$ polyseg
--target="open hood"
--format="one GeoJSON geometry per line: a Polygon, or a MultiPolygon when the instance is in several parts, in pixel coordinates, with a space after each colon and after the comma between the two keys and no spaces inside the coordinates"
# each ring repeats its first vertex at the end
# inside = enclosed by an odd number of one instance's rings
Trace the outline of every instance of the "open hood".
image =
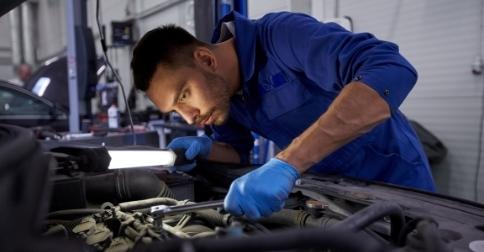
{"type": "Polygon", "coordinates": [[[16,7],[25,1],[26,0],[3,0],[1,5],[0,6],[0,16],[2,16],[7,13],[12,9],[16,7]]]}

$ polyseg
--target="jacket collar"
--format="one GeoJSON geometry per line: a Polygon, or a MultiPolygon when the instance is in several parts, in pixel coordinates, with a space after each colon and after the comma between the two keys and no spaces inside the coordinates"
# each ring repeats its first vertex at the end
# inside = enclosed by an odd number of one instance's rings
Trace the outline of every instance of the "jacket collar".
{"type": "Polygon", "coordinates": [[[241,70],[242,77],[244,89],[246,88],[244,84],[249,81],[252,77],[254,73],[255,69],[256,31],[256,26],[253,21],[249,20],[234,10],[219,20],[219,21],[214,31],[211,42],[215,44],[220,36],[221,28],[223,22],[229,22],[233,21],[235,29],[235,42],[236,52],[238,57],[240,72],[241,70]]]}

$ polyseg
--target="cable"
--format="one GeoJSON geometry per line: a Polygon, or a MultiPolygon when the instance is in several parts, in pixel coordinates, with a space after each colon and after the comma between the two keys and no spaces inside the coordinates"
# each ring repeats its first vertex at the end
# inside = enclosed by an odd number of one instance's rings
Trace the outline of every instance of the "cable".
{"type": "MultiPolygon", "coordinates": [[[[484,121],[484,89],[483,87],[483,92],[481,96],[481,111],[479,127],[478,148],[476,169],[474,183],[474,201],[478,201],[479,197],[478,198],[479,192],[479,180],[481,163],[482,157],[481,159],[482,147],[482,141],[484,121]]],[[[482,45],[484,41],[483,36],[484,36],[483,32],[484,28],[484,5],[483,3],[484,1],[480,1],[480,31],[481,33],[479,47],[479,53],[481,56],[480,58],[482,59],[482,45]]]]}
{"type": "Polygon", "coordinates": [[[120,87],[125,105],[126,110],[128,114],[133,141],[133,145],[137,145],[136,137],[130,108],[128,104],[123,84],[122,85],[121,79],[117,72],[114,69],[110,62],[107,54],[107,50],[106,41],[104,35],[101,28],[100,15],[100,1],[96,0],[96,21],[99,33],[104,59],[106,63],[114,75],[116,80],[120,86],[120,87]]]}

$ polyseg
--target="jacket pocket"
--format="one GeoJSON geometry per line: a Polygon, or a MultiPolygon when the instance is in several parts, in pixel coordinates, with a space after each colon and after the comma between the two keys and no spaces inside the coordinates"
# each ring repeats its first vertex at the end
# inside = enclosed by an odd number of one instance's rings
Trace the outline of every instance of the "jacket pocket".
{"type": "Polygon", "coordinates": [[[287,80],[287,82],[281,85],[262,95],[261,103],[263,112],[268,119],[272,120],[303,105],[305,103],[311,98],[310,94],[306,87],[300,83],[296,80],[287,80]]]}

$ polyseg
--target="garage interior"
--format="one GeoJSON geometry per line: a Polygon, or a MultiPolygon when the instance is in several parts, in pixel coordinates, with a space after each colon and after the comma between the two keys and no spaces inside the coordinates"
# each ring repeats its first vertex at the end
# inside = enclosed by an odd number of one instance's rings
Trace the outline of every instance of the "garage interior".
{"type": "Polygon", "coordinates": [[[484,135],[484,0],[455,1],[447,0],[402,1],[368,0],[114,0],[5,0],[0,11],[0,172],[0,198],[5,204],[0,211],[0,224],[5,227],[0,239],[0,251],[334,251],[484,251],[484,135]],[[137,42],[150,30],[168,24],[175,24],[205,43],[211,43],[213,30],[221,18],[234,11],[249,19],[259,19],[273,12],[304,13],[323,23],[334,23],[353,33],[371,33],[380,40],[393,42],[418,72],[418,81],[399,108],[409,120],[423,147],[436,188],[434,193],[387,183],[337,175],[303,174],[296,182],[282,210],[255,220],[232,214],[224,209],[224,200],[234,180],[261,167],[284,149],[256,132],[251,133],[254,139],[248,161],[242,165],[200,159],[188,161],[183,151],[168,148],[169,143],[180,137],[209,135],[212,131],[209,126],[188,124],[178,112],[161,112],[144,92],[136,89],[130,65],[137,42]],[[172,168],[190,162],[196,167],[186,172],[172,168]]]}

